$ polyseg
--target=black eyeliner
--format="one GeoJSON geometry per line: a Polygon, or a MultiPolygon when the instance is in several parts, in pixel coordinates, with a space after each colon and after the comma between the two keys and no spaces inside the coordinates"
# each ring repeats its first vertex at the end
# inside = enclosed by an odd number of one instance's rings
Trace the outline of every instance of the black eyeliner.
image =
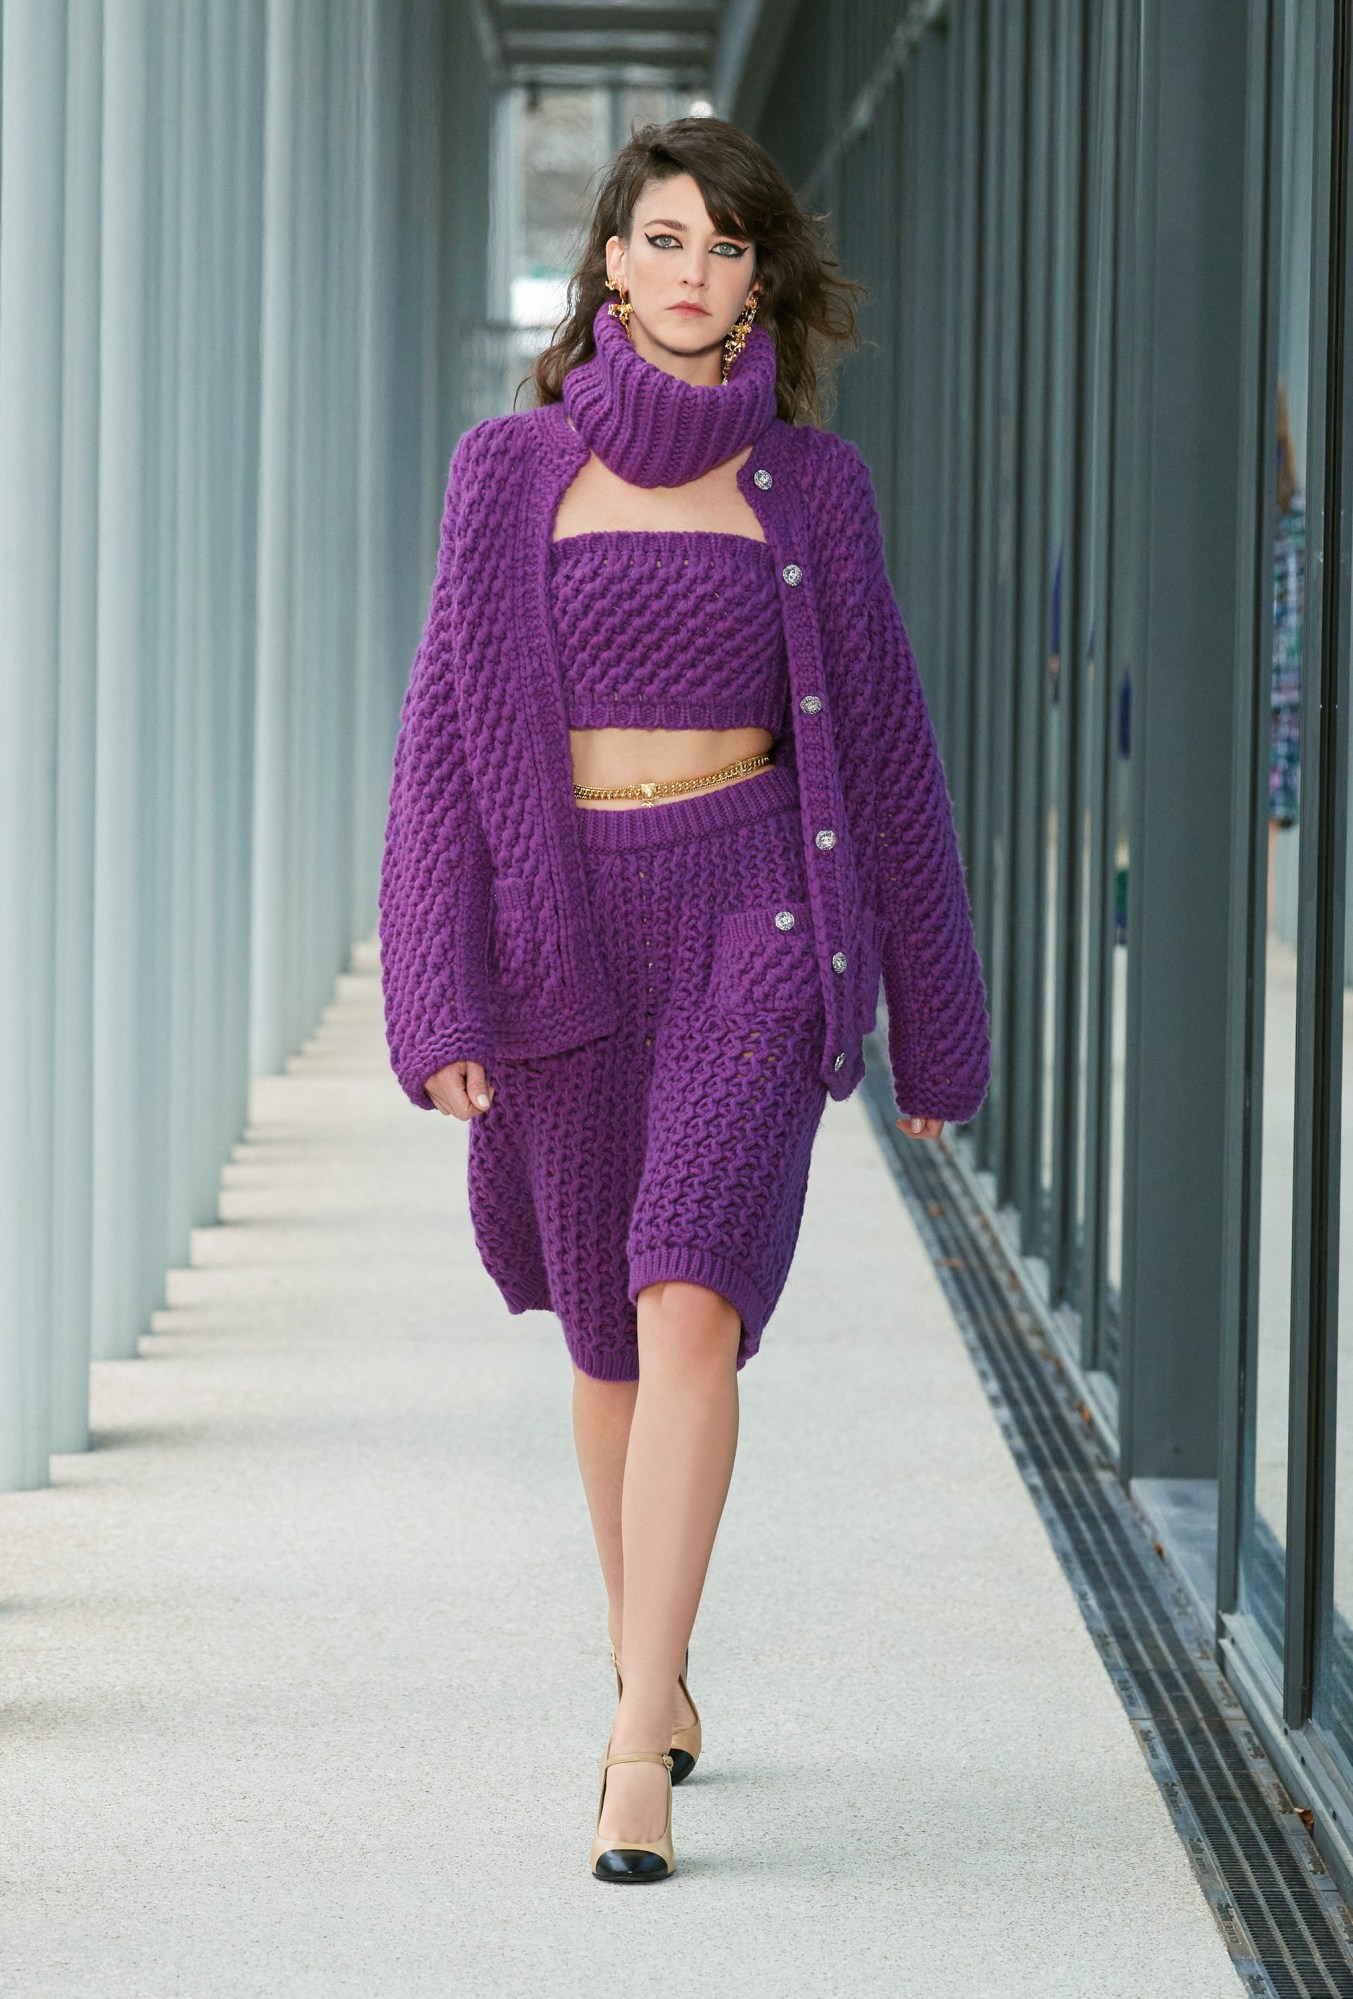
{"type": "MultiPolygon", "coordinates": [[[[727,246],[734,251],[735,255],[739,257],[746,254],[748,245],[737,245],[729,242],[727,246]]],[[[671,232],[661,231],[658,238],[649,237],[645,232],[645,239],[651,248],[656,246],[661,237],[671,234],[671,232]]],[[[713,248],[722,247],[717,243],[713,248]]]]}

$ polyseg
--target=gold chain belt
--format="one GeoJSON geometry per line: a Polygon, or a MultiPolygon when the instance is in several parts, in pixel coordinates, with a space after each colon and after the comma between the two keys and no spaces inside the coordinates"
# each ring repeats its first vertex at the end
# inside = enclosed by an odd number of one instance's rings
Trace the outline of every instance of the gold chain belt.
{"type": "Polygon", "coordinates": [[[635,785],[615,787],[585,787],[575,783],[572,789],[576,798],[612,799],[617,798],[642,798],[649,801],[708,786],[724,778],[754,770],[772,762],[774,752],[767,752],[755,757],[738,761],[712,773],[692,778],[678,780],[641,782],[635,785]]]}

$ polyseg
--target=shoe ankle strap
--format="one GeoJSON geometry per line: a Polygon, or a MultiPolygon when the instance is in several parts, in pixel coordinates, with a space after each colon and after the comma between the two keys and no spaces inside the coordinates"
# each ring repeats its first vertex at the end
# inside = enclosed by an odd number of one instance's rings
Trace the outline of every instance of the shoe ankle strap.
{"type": "Polygon", "coordinates": [[[646,1761],[665,1764],[669,1771],[673,1766],[673,1759],[670,1752],[640,1751],[609,1753],[603,1758],[602,1769],[616,1763],[646,1761]]]}

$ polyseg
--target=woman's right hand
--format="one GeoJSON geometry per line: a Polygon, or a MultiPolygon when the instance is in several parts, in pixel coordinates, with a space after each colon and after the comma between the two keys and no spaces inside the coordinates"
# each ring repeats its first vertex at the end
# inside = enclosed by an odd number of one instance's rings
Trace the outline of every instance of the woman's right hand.
{"type": "Polygon", "coordinates": [[[482,1065],[476,1060],[454,1062],[444,1066],[425,1082],[425,1088],[435,1107],[445,1115],[451,1115],[463,1121],[482,1115],[491,1105],[495,1089],[487,1080],[482,1065]]]}

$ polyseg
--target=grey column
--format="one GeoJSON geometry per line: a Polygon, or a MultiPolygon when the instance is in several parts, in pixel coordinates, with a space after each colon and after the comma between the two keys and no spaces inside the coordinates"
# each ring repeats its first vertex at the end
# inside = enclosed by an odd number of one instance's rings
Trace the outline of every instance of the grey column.
{"type": "Polygon", "coordinates": [[[288,790],[287,677],[292,645],[293,555],[292,537],[296,464],[292,429],[296,364],[291,293],[295,262],[295,188],[298,144],[295,106],[298,35],[298,0],[269,0],[267,22],[263,205],[263,252],[260,344],[261,396],[259,442],[258,607],[254,744],[250,1061],[254,1072],[280,1069],[288,1044],[281,1010],[289,898],[283,868],[288,790]]]}
{"type": "Polygon", "coordinates": [[[100,258],[103,7],[79,5],[68,13],[65,88],[64,274],[61,339],[61,622],[58,690],[55,926],[52,1229],[59,1252],[53,1259],[51,1308],[51,1449],[62,1453],[88,1446],[92,1203],[94,839],[99,425],[100,258]]]}
{"type": "Polygon", "coordinates": [[[220,892],[220,967],[214,993],[212,1064],[218,1080],[217,1121],[212,1150],[217,1169],[248,1120],[250,1041],[255,662],[259,610],[260,320],[262,295],[264,147],[268,0],[210,0],[209,67],[214,121],[212,176],[220,222],[210,272],[210,322],[217,332],[208,493],[212,524],[211,601],[220,643],[211,717],[222,778],[217,788],[213,841],[220,892]]]}
{"type": "Polygon", "coordinates": [[[99,512],[96,742],[93,1085],[91,1111],[93,1170],[91,1345],[97,1358],[130,1355],[153,1302],[143,1280],[142,1235],[149,1155],[141,948],[148,889],[143,869],[142,802],[150,774],[143,729],[143,665],[151,639],[149,566],[145,546],[145,491],[151,477],[148,380],[150,147],[146,0],[105,0],[100,347],[99,512]]]}
{"type": "Polygon", "coordinates": [[[66,7],[60,0],[5,0],[0,88],[0,301],[0,645],[0,1125],[0,1484],[29,1488],[47,1483],[51,1412],[50,1316],[52,1303],[53,1011],[60,508],[60,388],[66,7]]]}
{"type": "Polygon", "coordinates": [[[193,1222],[215,1215],[215,1172],[205,1185],[200,1177],[210,1119],[209,1065],[201,1006],[213,972],[213,895],[208,818],[214,776],[213,747],[204,729],[215,639],[201,599],[210,552],[203,544],[209,515],[205,439],[207,349],[202,295],[213,246],[204,172],[204,129],[208,116],[204,0],[180,0],[173,13],[176,43],[174,68],[164,77],[174,127],[169,156],[175,161],[172,226],[177,285],[164,304],[173,309],[164,326],[167,425],[174,506],[165,526],[170,568],[164,655],[168,712],[165,716],[167,860],[168,1001],[165,1262],[182,1260],[193,1222]]]}
{"type": "Polygon", "coordinates": [[[380,856],[391,773],[390,703],[387,688],[394,675],[389,655],[393,633],[391,578],[394,552],[390,530],[394,485],[391,459],[392,379],[394,360],[395,251],[397,236],[399,74],[396,43],[382,27],[382,0],[362,0],[361,170],[356,271],[359,345],[355,475],[356,527],[354,631],[355,649],[353,776],[354,864],[347,915],[351,935],[363,936],[375,927],[380,856]]]}
{"type": "Polygon", "coordinates": [[[191,488],[180,489],[181,469],[177,446],[182,243],[180,238],[182,141],[181,66],[185,22],[181,9],[158,2],[149,10],[143,56],[149,84],[147,115],[151,137],[148,257],[150,303],[142,361],[146,369],[147,476],[142,487],[142,555],[147,577],[148,641],[140,663],[139,684],[143,752],[140,826],[140,914],[136,1031],[142,1045],[139,1113],[145,1129],[132,1223],[137,1231],[141,1306],[136,1323],[122,1330],[123,1350],[132,1354],[153,1310],[164,1302],[165,1270],[174,1252],[169,1203],[170,1135],[173,1116],[171,1044],[174,1010],[174,726],[176,704],[178,554],[175,529],[181,506],[191,506],[191,488]]]}

